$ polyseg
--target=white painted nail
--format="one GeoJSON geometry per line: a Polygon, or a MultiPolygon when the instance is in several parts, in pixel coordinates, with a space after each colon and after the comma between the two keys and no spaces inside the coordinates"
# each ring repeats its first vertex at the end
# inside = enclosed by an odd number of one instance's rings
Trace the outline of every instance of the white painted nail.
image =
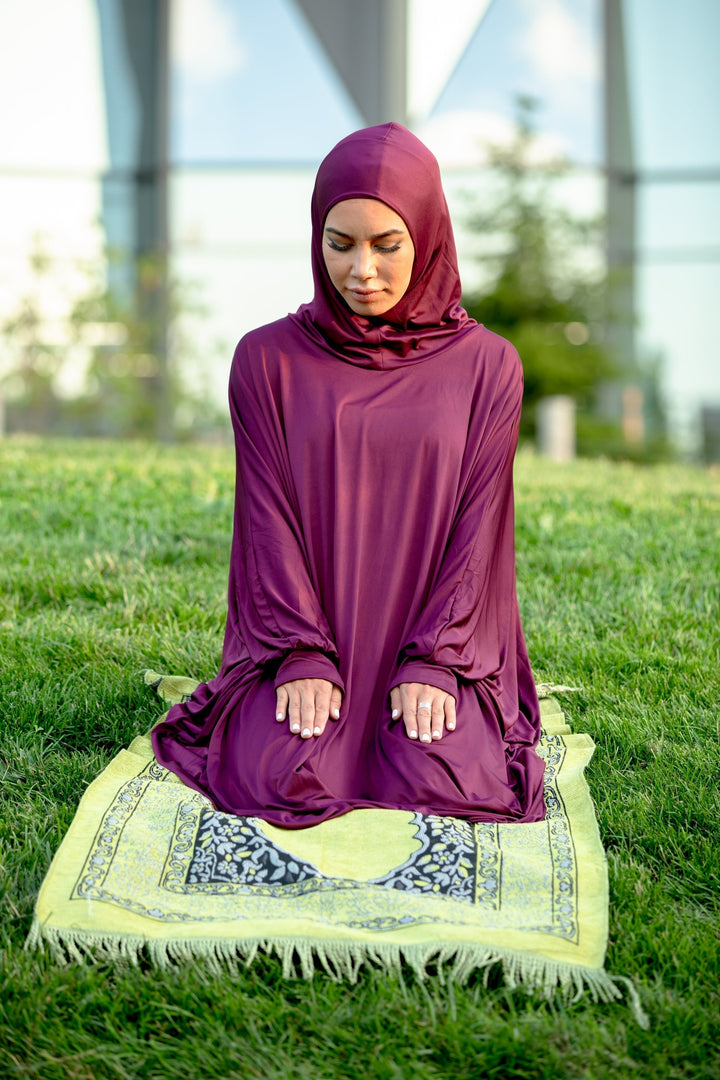
{"type": "Polygon", "coordinates": [[[333,715],[335,719],[339,719],[340,715],[340,713],[339,709],[335,708],[333,711],[333,715]]]}
{"type": "Polygon", "coordinates": [[[412,730],[409,734],[410,739],[417,739],[418,735],[417,731],[412,730]]]}
{"type": "Polygon", "coordinates": [[[321,728],[318,726],[317,725],[314,729],[314,735],[318,735],[321,734],[321,728]]]}
{"type": "Polygon", "coordinates": [[[392,719],[396,719],[397,718],[399,714],[399,710],[397,709],[393,709],[391,715],[392,719]]]}
{"type": "Polygon", "coordinates": [[[421,741],[426,742],[430,742],[431,738],[429,734],[428,733],[424,733],[421,737],[421,741]]]}
{"type": "Polygon", "coordinates": [[[306,738],[310,737],[311,733],[310,729],[309,728],[305,728],[302,732],[302,738],[306,738]]]}
{"type": "Polygon", "coordinates": [[[276,715],[276,720],[281,721],[285,720],[284,719],[284,715],[282,713],[278,712],[276,715]]]}
{"type": "Polygon", "coordinates": [[[293,733],[297,733],[300,731],[300,727],[298,724],[294,724],[293,723],[292,728],[293,733]]]}

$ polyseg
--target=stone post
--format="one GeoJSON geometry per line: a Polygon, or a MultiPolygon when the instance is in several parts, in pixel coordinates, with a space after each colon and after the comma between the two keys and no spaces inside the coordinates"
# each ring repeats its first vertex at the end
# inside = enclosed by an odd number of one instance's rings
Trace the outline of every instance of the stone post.
{"type": "Polygon", "coordinates": [[[562,462],[574,459],[576,452],[576,407],[574,399],[565,395],[548,396],[539,401],[536,408],[536,446],[539,454],[553,461],[562,462]]]}

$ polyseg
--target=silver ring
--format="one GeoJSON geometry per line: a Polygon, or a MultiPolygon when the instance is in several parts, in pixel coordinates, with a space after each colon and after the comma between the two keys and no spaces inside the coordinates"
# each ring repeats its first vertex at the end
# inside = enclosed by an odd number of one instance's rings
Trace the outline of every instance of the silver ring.
{"type": "Polygon", "coordinates": [[[431,711],[432,703],[428,701],[429,702],[418,702],[417,708],[418,712],[421,709],[427,709],[431,711]]]}

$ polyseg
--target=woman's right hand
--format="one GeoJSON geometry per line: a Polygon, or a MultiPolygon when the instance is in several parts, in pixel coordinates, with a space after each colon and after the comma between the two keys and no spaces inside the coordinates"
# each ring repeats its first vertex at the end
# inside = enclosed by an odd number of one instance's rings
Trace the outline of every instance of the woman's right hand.
{"type": "Polygon", "coordinates": [[[340,717],[340,709],[342,701],[342,690],[336,685],[324,679],[304,679],[291,681],[278,687],[276,693],[276,721],[281,722],[288,720],[291,733],[298,734],[305,739],[322,734],[329,718],[337,721],[340,717]]]}

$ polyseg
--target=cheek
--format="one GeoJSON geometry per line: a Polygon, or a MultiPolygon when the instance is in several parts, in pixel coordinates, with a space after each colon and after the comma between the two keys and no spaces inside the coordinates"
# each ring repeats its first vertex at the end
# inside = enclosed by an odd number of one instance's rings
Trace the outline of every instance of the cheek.
{"type": "Polygon", "coordinates": [[[398,283],[402,285],[403,291],[406,291],[410,283],[414,266],[414,254],[407,259],[403,261],[402,267],[398,267],[397,277],[398,283]]]}
{"type": "Polygon", "coordinates": [[[337,254],[330,251],[325,247],[323,250],[323,258],[328,274],[333,285],[337,287],[338,283],[342,277],[342,261],[338,259],[337,254]]]}

